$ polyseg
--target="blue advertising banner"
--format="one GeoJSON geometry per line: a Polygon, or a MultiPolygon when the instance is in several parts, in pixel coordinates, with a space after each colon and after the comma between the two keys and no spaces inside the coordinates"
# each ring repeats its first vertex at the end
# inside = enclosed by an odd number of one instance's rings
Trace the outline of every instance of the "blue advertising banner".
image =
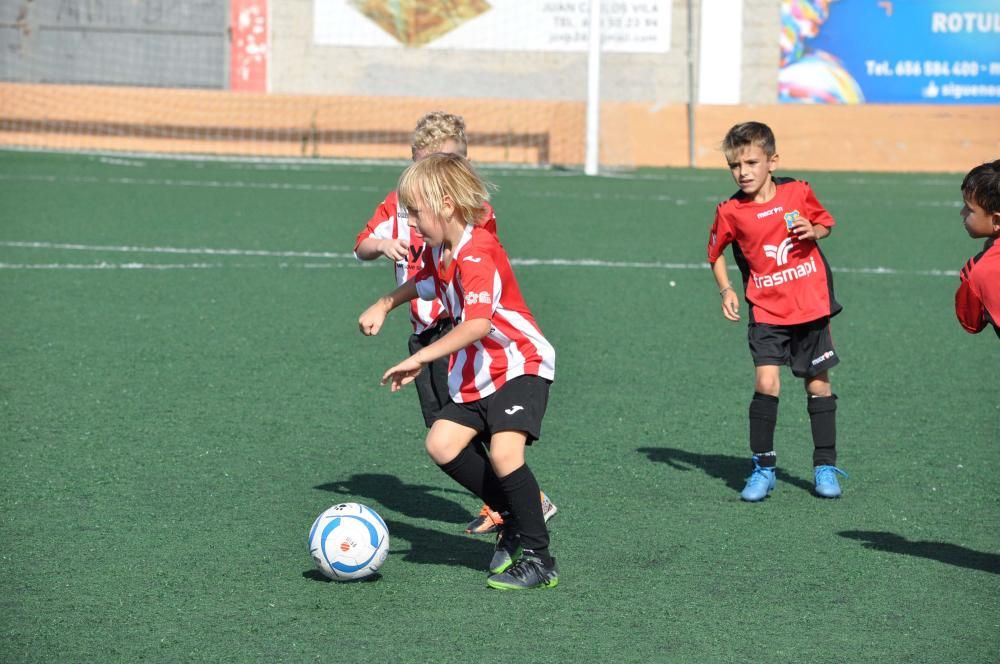
{"type": "Polygon", "coordinates": [[[1000,0],[782,0],[781,66],[779,73],[779,101],[785,103],[859,103],[1000,104],[1000,0]]]}

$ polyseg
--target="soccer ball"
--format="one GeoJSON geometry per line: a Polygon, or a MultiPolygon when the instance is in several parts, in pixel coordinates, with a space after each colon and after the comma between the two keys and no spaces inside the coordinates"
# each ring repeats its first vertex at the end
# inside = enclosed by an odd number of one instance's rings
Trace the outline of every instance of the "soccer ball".
{"type": "Polygon", "coordinates": [[[372,509],[359,503],[341,503],[327,509],[315,519],[309,533],[308,541],[310,553],[320,572],[330,579],[341,581],[361,579],[375,573],[386,560],[389,550],[389,538],[387,526],[381,517],[372,509]]]}

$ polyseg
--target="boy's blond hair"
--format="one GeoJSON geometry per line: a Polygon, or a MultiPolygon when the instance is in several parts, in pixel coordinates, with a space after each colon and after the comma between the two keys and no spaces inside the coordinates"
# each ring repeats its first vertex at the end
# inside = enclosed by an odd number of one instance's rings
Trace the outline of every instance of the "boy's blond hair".
{"type": "Polygon", "coordinates": [[[464,157],[451,153],[434,153],[410,165],[401,175],[397,188],[399,200],[408,210],[417,209],[416,200],[418,195],[424,206],[431,209],[437,215],[441,215],[444,197],[451,197],[456,213],[465,224],[476,224],[486,215],[486,204],[489,200],[489,185],[484,182],[464,157]]]}
{"type": "Polygon", "coordinates": [[[722,142],[722,150],[728,163],[736,162],[744,148],[753,145],[760,147],[769,159],[776,154],[776,143],[774,133],[766,124],[751,121],[735,125],[727,133],[722,142]]]}
{"type": "Polygon", "coordinates": [[[442,111],[434,111],[424,115],[418,122],[414,131],[411,148],[414,159],[418,152],[434,151],[450,139],[456,143],[457,151],[463,157],[467,156],[467,141],[465,131],[465,123],[462,116],[446,113],[442,111]]]}

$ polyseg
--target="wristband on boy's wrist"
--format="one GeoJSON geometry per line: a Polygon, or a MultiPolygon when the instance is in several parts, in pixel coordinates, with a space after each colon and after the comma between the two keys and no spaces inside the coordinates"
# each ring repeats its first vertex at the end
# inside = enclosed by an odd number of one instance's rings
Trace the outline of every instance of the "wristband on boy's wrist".
{"type": "Polygon", "coordinates": [[[728,285],[719,291],[720,296],[724,295],[724,293],[728,290],[733,290],[732,286],[728,285]]]}

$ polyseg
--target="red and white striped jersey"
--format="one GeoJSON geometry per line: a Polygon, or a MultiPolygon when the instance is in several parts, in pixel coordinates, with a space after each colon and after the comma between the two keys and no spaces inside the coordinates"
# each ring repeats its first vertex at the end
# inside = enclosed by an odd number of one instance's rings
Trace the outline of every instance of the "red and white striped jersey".
{"type": "MultiPolygon", "coordinates": [[[[394,263],[394,272],[397,286],[401,285],[414,276],[420,268],[424,242],[422,236],[414,229],[408,227],[408,217],[406,209],[399,203],[397,193],[393,191],[387,195],[385,199],[375,210],[370,220],[358,235],[354,246],[355,252],[362,241],[369,238],[382,239],[403,239],[409,241],[409,252],[406,261],[398,261],[394,263]]],[[[441,317],[448,316],[440,301],[434,300],[427,301],[416,299],[410,302],[410,319],[415,332],[419,333],[436,324],[441,317]]],[[[496,234],[496,221],[493,209],[486,203],[487,218],[481,225],[492,233],[496,234]]]]}
{"type": "Polygon", "coordinates": [[[835,315],[843,308],[834,298],[832,272],[816,241],[798,239],[789,232],[789,225],[796,215],[816,224],[830,228],[835,225],[834,219],[816,198],[808,183],[788,178],[774,178],[777,194],[764,204],[745,199],[740,192],[718,206],[707,248],[708,262],[714,264],[728,244],[732,244],[735,261],[742,274],[746,299],[750,304],[751,321],[775,325],[796,325],[835,315]]]}
{"type": "Polygon", "coordinates": [[[468,225],[460,242],[453,248],[452,259],[447,268],[441,264],[443,247],[431,248],[424,252],[424,263],[416,278],[417,293],[424,299],[438,298],[457,323],[478,318],[490,319],[491,327],[489,334],[479,341],[453,354],[449,362],[449,394],[456,403],[472,402],[490,395],[499,389],[508,381],[522,375],[534,375],[553,381],[555,373],[555,349],[544,336],[524,301],[506,253],[496,236],[481,226],[468,225]]]}

